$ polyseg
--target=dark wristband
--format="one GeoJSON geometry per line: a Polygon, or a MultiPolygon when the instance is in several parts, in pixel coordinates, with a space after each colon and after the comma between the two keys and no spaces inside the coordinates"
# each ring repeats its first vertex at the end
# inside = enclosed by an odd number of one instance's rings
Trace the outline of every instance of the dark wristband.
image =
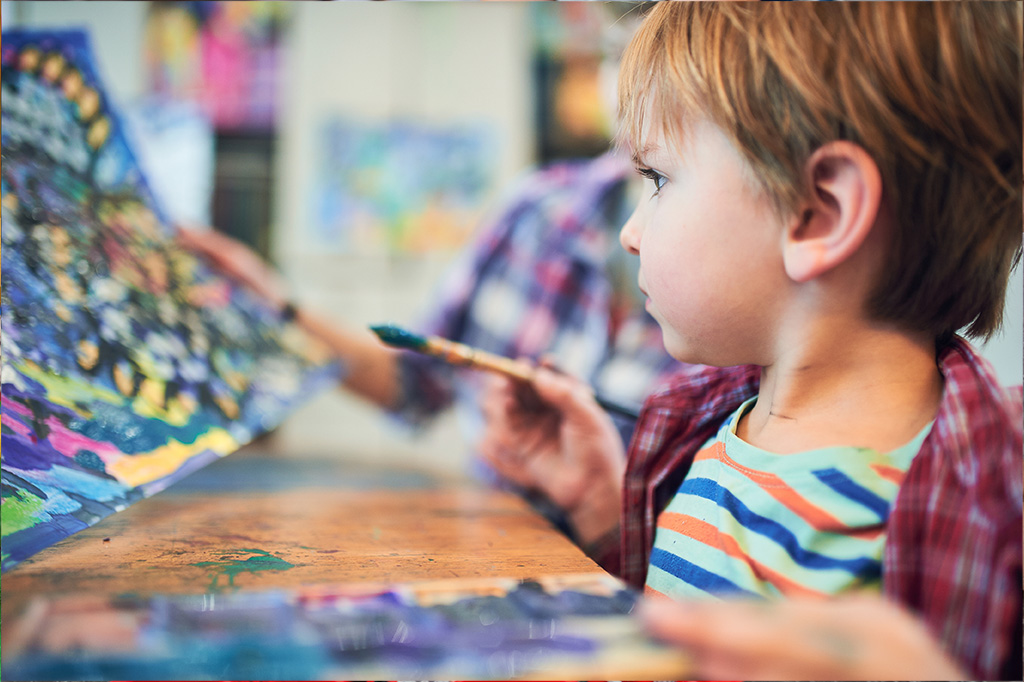
{"type": "Polygon", "coordinates": [[[298,308],[294,302],[289,301],[281,308],[280,315],[285,323],[294,321],[298,313],[298,308]]]}

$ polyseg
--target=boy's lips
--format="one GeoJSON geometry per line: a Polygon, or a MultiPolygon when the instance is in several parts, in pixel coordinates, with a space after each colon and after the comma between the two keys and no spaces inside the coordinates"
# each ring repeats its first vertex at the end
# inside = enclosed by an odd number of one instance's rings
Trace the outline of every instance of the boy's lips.
{"type": "Polygon", "coordinates": [[[645,298],[644,307],[650,313],[652,303],[649,295],[643,286],[638,287],[645,298]]]}

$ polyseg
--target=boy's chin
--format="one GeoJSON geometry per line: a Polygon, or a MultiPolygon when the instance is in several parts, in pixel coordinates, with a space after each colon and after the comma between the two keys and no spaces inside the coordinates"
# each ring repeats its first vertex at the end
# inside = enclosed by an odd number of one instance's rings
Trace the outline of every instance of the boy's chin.
{"type": "Polygon", "coordinates": [[[686,340],[674,335],[666,334],[663,328],[663,340],[668,354],[678,361],[688,364],[713,366],[718,367],[729,367],[749,364],[751,363],[731,357],[720,347],[712,348],[707,344],[701,344],[686,340]]]}
{"type": "Polygon", "coordinates": [[[678,361],[689,364],[701,364],[705,365],[713,363],[708,362],[709,354],[692,344],[666,333],[663,328],[663,339],[667,353],[678,361]]]}

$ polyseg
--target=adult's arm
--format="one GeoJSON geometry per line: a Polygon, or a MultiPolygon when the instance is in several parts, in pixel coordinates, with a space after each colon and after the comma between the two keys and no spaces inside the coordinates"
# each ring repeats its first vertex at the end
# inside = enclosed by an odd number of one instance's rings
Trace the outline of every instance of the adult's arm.
{"type": "MultiPolygon", "coordinates": [[[[391,409],[398,401],[400,388],[399,381],[398,353],[386,347],[369,330],[355,329],[304,306],[297,306],[294,321],[310,334],[325,343],[347,368],[342,383],[344,388],[385,409],[391,409]]],[[[225,274],[248,287],[274,307],[282,309],[289,303],[287,289],[280,274],[243,243],[212,229],[206,230],[179,228],[179,240],[188,248],[204,256],[225,274]]]]}

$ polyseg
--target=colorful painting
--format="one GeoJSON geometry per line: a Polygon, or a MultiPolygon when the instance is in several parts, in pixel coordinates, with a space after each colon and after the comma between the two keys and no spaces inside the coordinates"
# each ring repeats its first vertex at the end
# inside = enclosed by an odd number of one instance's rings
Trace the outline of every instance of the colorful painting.
{"type": "Polygon", "coordinates": [[[227,2],[181,1],[149,3],[143,54],[148,87],[151,94],[176,100],[188,100],[198,104],[218,131],[272,131],[277,121],[283,49],[280,41],[292,11],[286,2],[227,2]]]}
{"type": "Polygon", "coordinates": [[[2,571],[6,571],[37,551],[164,487],[278,424],[296,402],[335,382],[340,370],[327,353],[250,292],[232,284],[176,244],[173,233],[147,185],[95,69],[84,33],[13,31],[2,34],[2,267],[0,271],[2,314],[2,571]]]}
{"type": "Polygon", "coordinates": [[[571,3],[555,6],[544,3],[532,3],[530,9],[532,35],[534,39],[533,71],[537,119],[537,158],[544,165],[559,159],[587,158],[601,154],[608,149],[613,135],[618,59],[644,10],[638,2],[603,2],[599,3],[571,3]]]}
{"type": "Polygon", "coordinates": [[[492,186],[494,171],[494,139],[483,125],[448,128],[408,123],[362,124],[336,118],[326,123],[319,141],[317,184],[313,191],[314,242],[337,252],[362,254],[443,252],[461,246],[477,223],[487,190],[492,186]]]}
{"type": "Polygon", "coordinates": [[[491,580],[414,583],[383,589],[359,586],[219,595],[125,597],[71,596],[37,602],[28,610],[38,616],[13,621],[5,652],[5,680],[122,679],[604,679],[678,679],[688,668],[684,655],[649,639],[631,614],[637,596],[609,575],[594,574],[529,581],[491,580]]]}

